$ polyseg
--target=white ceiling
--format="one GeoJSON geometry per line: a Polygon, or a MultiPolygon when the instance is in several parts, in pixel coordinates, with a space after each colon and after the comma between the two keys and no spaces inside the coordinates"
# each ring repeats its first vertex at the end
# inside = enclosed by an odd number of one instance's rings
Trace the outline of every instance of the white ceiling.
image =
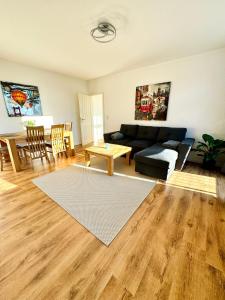
{"type": "Polygon", "coordinates": [[[153,64],[194,54],[214,49],[225,47],[225,0],[105,0],[0,0],[0,57],[5,59],[62,73],[86,79],[91,79],[115,72],[149,64],[153,64]],[[117,38],[109,44],[99,44],[90,37],[90,30],[101,20],[109,20],[117,29],[117,38]]]}

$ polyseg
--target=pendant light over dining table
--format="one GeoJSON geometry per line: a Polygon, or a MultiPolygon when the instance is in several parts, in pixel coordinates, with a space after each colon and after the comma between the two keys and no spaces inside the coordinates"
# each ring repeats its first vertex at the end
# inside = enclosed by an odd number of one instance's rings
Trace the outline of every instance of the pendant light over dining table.
{"type": "Polygon", "coordinates": [[[107,22],[100,22],[97,27],[93,28],[90,33],[94,40],[101,43],[107,43],[115,39],[116,35],[116,28],[111,24],[107,22]]]}

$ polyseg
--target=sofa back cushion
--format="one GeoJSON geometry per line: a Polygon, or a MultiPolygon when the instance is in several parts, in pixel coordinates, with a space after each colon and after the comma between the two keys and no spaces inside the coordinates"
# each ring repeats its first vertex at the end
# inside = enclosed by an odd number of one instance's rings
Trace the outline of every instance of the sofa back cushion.
{"type": "Polygon", "coordinates": [[[131,138],[135,138],[137,133],[138,125],[133,125],[121,124],[120,132],[124,134],[126,136],[131,138]]]}
{"type": "Polygon", "coordinates": [[[137,133],[137,137],[135,138],[139,139],[156,140],[157,138],[158,133],[159,129],[159,127],[145,126],[139,126],[138,129],[137,133]]]}
{"type": "Polygon", "coordinates": [[[160,127],[157,138],[157,142],[165,142],[169,140],[181,141],[184,140],[186,133],[187,129],[185,128],[178,128],[164,127],[160,127]]]}

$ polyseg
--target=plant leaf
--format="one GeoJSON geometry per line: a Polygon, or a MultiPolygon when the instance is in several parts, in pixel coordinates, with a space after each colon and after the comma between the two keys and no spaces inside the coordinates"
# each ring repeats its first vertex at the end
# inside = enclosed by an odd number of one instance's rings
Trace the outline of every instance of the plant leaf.
{"type": "Polygon", "coordinates": [[[216,139],[214,142],[216,148],[224,148],[225,146],[225,142],[222,140],[216,139]]]}
{"type": "Polygon", "coordinates": [[[199,148],[198,150],[196,147],[196,151],[199,152],[206,153],[207,151],[199,148]]]}
{"type": "Polygon", "coordinates": [[[208,145],[207,144],[202,142],[197,142],[200,144],[196,146],[198,147],[201,146],[202,148],[203,146],[208,148],[208,145]]]}
{"type": "Polygon", "coordinates": [[[213,143],[214,145],[214,139],[211,135],[207,134],[203,134],[202,136],[203,140],[211,146],[213,143]]]}

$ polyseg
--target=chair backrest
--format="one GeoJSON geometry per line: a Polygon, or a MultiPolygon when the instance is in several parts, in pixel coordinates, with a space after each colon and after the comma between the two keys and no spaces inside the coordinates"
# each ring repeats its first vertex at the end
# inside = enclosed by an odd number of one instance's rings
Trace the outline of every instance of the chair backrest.
{"type": "Polygon", "coordinates": [[[55,155],[57,154],[65,151],[64,134],[64,124],[59,124],[57,125],[52,125],[51,128],[51,135],[52,149],[53,155],[55,155]]]}
{"type": "Polygon", "coordinates": [[[67,131],[71,131],[72,129],[72,122],[66,122],[64,125],[64,129],[67,131]]]}
{"type": "Polygon", "coordinates": [[[27,143],[31,157],[32,158],[40,158],[46,156],[46,149],[44,133],[44,126],[28,126],[26,127],[27,135],[27,143]]]}

